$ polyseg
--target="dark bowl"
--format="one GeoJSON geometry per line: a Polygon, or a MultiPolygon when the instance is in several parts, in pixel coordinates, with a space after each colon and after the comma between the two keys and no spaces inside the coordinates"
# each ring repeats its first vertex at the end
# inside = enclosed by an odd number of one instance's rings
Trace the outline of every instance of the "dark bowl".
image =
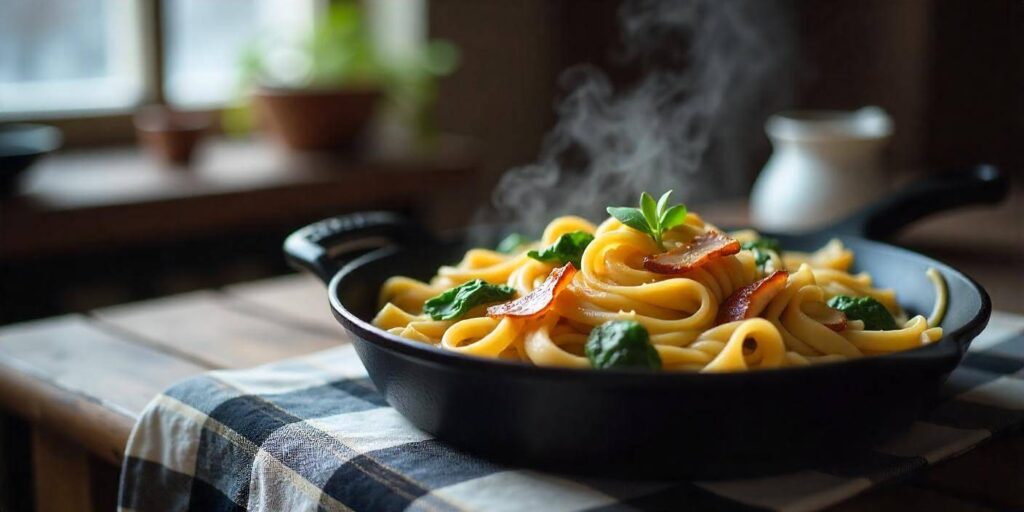
{"type": "MultiPolygon", "coordinates": [[[[694,478],[746,477],[825,465],[863,451],[902,432],[927,408],[973,338],[986,326],[990,309],[988,297],[978,285],[957,270],[909,251],[845,235],[841,241],[858,255],[857,271],[869,271],[880,285],[897,289],[903,306],[914,314],[927,314],[934,299],[934,289],[924,274],[929,266],[938,269],[949,284],[950,306],[941,341],[917,349],[837,363],[733,373],[707,374],[550,368],[467,356],[399,337],[370,325],[377,308],[378,290],[387,278],[399,274],[427,280],[439,265],[454,262],[467,246],[459,237],[445,243],[379,250],[356,259],[341,269],[327,286],[334,317],[352,334],[355,347],[372,380],[393,407],[421,429],[460,448],[505,463],[581,474],[633,478],[687,477],[694,478]]],[[[821,246],[818,239],[789,239],[787,247],[806,251],[821,246]]]]}
{"type": "MultiPolygon", "coordinates": [[[[284,246],[290,262],[325,279],[333,315],[352,335],[355,349],[374,383],[389,403],[415,426],[459,448],[510,464],[603,476],[651,478],[735,478],[830,465],[905,431],[934,401],[942,383],[959,362],[973,338],[985,327],[991,311],[988,296],[973,280],[950,266],[904,249],[864,239],[859,234],[881,238],[929,213],[967,204],[996,202],[1006,195],[1006,178],[993,167],[981,166],[959,175],[932,178],[823,231],[779,238],[786,249],[813,250],[835,236],[856,253],[856,271],[869,271],[879,286],[896,288],[902,305],[911,313],[928,313],[936,294],[924,271],[935,267],[948,283],[949,299],[942,340],[913,350],[813,366],[719,374],[547,368],[467,356],[395,336],[371,325],[381,284],[392,275],[428,278],[440,264],[457,260],[468,243],[464,232],[437,239],[395,214],[374,212],[337,217],[312,224],[290,236],[284,246]],[[339,255],[370,244],[390,240],[394,246],[371,252],[341,265],[339,255]]],[[[490,232],[491,244],[504,234],[500,227],[490,232]]]]}
{"type": "Polygon", "coordinates": [[[45,125],[25,123],[0,124],[0,195],[6,195],[14,190],[20,175],[34,163],[41,156],[58,148],[62,142],[62,136],[59,129],[45,125]]]}

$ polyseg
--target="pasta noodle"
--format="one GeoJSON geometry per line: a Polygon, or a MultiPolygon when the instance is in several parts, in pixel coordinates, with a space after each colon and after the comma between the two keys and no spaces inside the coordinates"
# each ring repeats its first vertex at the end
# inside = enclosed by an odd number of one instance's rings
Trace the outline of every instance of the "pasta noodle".
{"type": "MultiPolygon", "coordinates": [[[[698,237],[718,230],[690,212],[682,223],[664,232],[664,249],[650,236],[611,217],[597,225],[576,216],[557,217],[547,225],[540,240],[508,254],[481,248],[469,250],[458,264],[442,267],[428,283],[401,276],[387,279],[380,292],[381,307],[372,324],[398,336],[468,355],[514,360],[540,366],[591,368],[585,349],[591,330],[609,321],[630,320],[639,323],[649,334],[649,340],[666,371],[730,372],[817,364],[911,349],[939,340],[943,331],[937,325],[946,307],[945,285],[937,271],[928,272],[939,295],[931,317],[906,317],[892,290],[876,288],[869,274],[850,274],[855,255],[837,239],[812,253],[766,249],[763,258],[746,248],[732,254],[718,256],[697,268],[674,274],[652,272],[645,267],[645,258],[675,247],[683,247],[698,237]],[[546,310],[534,316],[488,316],[486,305],[472,307],[463,317],[437,321],[423,311],[426,300],[476,279],[508,286],[520,298],[537,289],[559,264],[530,257],[528,252],[552,245],[565,234],[582,231],[594,236],[579,256],[579,269],[546,310]],[[864,321],[843,318],[840,325],[818,317],[827,300],[837,296],[870,297],[886,308],[898,325],[893,330],[867,330],[864,321]],[[724,322],[716,319],[724,302],[777,270],[789,270],[782,287],[753,317],[724,322]]],[[[730,233],[732,239],[746,243],[760,238],[752,229],[730,233]]]]}

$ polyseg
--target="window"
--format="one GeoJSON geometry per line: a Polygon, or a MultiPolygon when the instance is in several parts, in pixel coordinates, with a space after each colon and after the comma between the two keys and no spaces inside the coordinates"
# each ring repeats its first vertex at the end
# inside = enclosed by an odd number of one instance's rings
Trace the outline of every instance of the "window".
{"type": "Polygon", "coordinates": [[[15,113],[118,109],[137,104],[143,97],[142,58],[138,3],[134,0],[4,0],[0,5],[0,113],[15,113]]]}
{"type": "MultiPolygon", "coordinates": [[[[80,114],[127,113],[137,106],[161,98],[172,105],[187,109],[215,108],[228,103],[237,95],[240,54],[258,41],[293,39],[307,32],[328,0],[163,0],[155,3],[136,0],[0,0],[0,118],[11,119],[73,117],[80,114]]],[[[416,49],[425,36],[426,0],[370,0],[364,2],[377,45],[387,57],[396,57],[416,49]]]]}
{"type": "Polygon", "coordinates": [[[251,0],[171,0],[164,3],[165,94],[168,102],[176,105],[198,107],[222,104],[231,98],[236,88],[236,72],[239,53],[257,34],[256,11],[251,0]]]}

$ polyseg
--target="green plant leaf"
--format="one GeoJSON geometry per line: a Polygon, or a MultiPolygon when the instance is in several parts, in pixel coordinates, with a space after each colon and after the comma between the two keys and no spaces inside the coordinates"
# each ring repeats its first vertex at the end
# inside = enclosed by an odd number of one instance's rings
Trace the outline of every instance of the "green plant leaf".
{"type": "Polygon", "coordinates": [[[423,312],[428,315],[434,320],[453,320],[461,317],[474,307],[485,304],[506,301],[514,296],[516,290],[506,285],[494,285],[487,283],[481,279],[475,279],[448,290],[439,295],[427,300],[424,304],[423,312]]]}
{"type": "Polygon", "coordinates": [[[581,258],[585,249],[593,240],[595,236],[583,231],[576,231],[561,235],[553,244],[540,250],[531,250],[526,254],[531,258],[544,262],[551,262],[562,265],[571,261],[578,270],[581,266],[581,258]]]}
{"type": "Polygon", "coordinates": [[[663,212],[660,221],[661,228],[664,230],[668,230],[684,223],[688,212],[686,206],[682,204],[678,204],[663,212]]]}
{"type": "Polygon", "coordinates": [[[448,40],[434,40],[428,43],[421,57],[422,62],[422,66],[426,71],[435,76],[444,76],[453,72],[458,66],[460,58],[459,48],[448,40]]]}
{"type": "Polygon", "coordinates": [[[640,201],[641,211],[651,231],[651,233],[660,234],[660,225],[657,204],[651,195],[646,192],[642,192],[640,201]]]}
{"type": "Polygon", "coordinates": [[[646,234],[653,235],[650,227],[642,212],[638,208],[622,207],[607,207],[607,213],[629,227],[646,234]]]}

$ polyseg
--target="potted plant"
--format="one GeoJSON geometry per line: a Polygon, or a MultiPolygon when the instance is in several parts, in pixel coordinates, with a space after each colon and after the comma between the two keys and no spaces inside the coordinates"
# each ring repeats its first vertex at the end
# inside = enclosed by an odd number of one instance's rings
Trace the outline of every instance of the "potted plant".
{"type": "Polygon", "coordinates": [[[240,132],[257,123],[292,150],[327,150],[349,147],[367,127],[382,102],[388,105],[422,137],[430,137],[433,128],[428,116],[436,95],[436,78],[450,73],[457,63],[457,50],[448,42],[431,40],[418,54],[402,59],[383,59],[375,49],[362,9],[355,1],[331,2],[309,33],[290,40],[278,38],[261,41],[244,52],[241,61],[241,81],[244,94],[251,97],[253,110],[243,106],[226,112],[224,123],[229,131],[240,132]]]}

